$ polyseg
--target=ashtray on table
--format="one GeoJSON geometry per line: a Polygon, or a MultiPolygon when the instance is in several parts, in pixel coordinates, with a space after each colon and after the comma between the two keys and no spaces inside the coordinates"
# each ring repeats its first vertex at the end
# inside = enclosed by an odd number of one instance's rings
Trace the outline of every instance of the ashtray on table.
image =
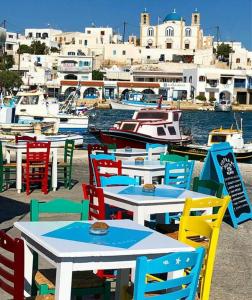
{"type": "Polygon", "coordinates": [[[135,160],[135,165],[144,165],[144,158],[142,157],[137,157],[135,160]]]}
{"type": "Polygon", "coordinates": [[[144,193],[145,192],[150,193],[154,193],[156,188],[154,184],[144,184],[142,189],[144,193]]]}
{"type": "Polygon", "coordinates": [[[97,222],[93,223],[90,227],[89,231],[91,234],[98,235],[104,235],[108,233],[109,229],[109,225],[105,224],[107,223],[101,222],[97,222]]]}

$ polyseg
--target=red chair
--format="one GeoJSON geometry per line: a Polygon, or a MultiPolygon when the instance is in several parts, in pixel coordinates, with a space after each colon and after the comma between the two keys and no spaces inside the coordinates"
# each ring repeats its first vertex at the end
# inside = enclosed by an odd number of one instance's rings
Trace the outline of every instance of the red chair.
{"type": "Polygon", "coordinates": [[[101,186],[101,182],[100,177],[102,176],[121,175],[122,175],[122,163],[119,159],[119,161],[105,160],[97,160],[93,159],[93,164],[96,181],[97,187],[99,187],[101,186]],[[107,169],[109,168],[114,169],[113,172],[114,173],[105,173],[100,171],[101,168],[105,168],[107,169]],[[116,172],[114,171],[116,168],[116,172]]]}
{"type": "Polygon", "coordinates": [[[27,299],[32,300],[53,300],[55,296],[51,295],[47,295],[34,297],[25,298],[24,295],[24,243],[22,239],[17,238],[13,239],[9,236],[3,231],[0,231],[0,247],[1,251],[0,258],[0,288],[13,297],[13,300],[22,300],[27,299]]]}
{"type": "Polygon", "coordinates": [[[97,144],[88,144],[88,148],[87,146],[88,151],[88,155],[89,173],[89,183],[90,185],[94,184],[94,177],[92,163],[90,158],[90,154],[91,154],[96,151],[102,151],[102,153],[107,154],[108,154],[108,147],[107,145],[97,144]]]}
{"type": "Polygon", "coordinates": [[[35,142],[37,141],[37,137],[35,135],[34,137],[28,136],[17,136],[16,134],[15,138],[15,142],[16,144],[20,142],[35,142]]]}
{"type": "Polygon", "coordinates": [[[50,148],[51,142],[33,142],[31,143],[27,143],[27,150],[25,167],[23,169],[23,182],[26,183],[26,190],[27,196],[30,192],[30,188],[31,184],[36,183],[41,183],[41,188],[43,193],[46,194],[48,193],[48,178],[49,162],[50,148]]]}

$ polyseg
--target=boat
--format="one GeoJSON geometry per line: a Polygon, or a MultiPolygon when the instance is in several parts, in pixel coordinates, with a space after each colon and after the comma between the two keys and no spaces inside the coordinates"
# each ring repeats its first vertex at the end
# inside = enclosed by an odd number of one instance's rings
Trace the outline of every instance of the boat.
{"type": "Polygon", "coordinates": [[[15,122],[20,124],[24,124],[36,122],[54,122],[58,128],[58,132],[79,132],[83,133],[87,131],[88,127],[89,117],[88,115],[76,115],[63,112],[59,111],[59,103],[55,99],[51,100],[47,99],[42,91],[36,91],[32,92],[19,92],[17,95],[18,97],[15,109],[15,122]]]}
{"type": "Polygon", "coordinates": [[[113,127],[107,130],[97,130],[94,128],[90,128],[90,132],[94,134],[102,143],[116,144],[118,148],[123,148],[127,146],[138,148],[145,148],[147,143],[174,144],[179,144],[181,145],[191,143],[191,135],[185,135],[181,133],[180,122],[182,111],[177,109],[153,108],[151,109],[142,109],[134,112],[132,119],[116,122],[113,127]]]}
{"type": "Polygon", "coordinates": [[[12,123],[0,123],[0,134],[4,135],[5,134],[22,135],[25,133],[34,133],[38,132],[43,133],[57,133],[55,130],[55,123],[53,122],[41,122],[37,123],[24,124],[12,123]]]}
{"type": "Polygon", "coordinates": [[[231,100],[227,99],[220,99],[219,101],[215,101],[214,106],[214,110],[220,112],[228,112],[232,111],[232,107],[231,100]]]}
{"type": "Polygon", "coordinates": [[[239,129],[233,129],[232,127],[229,129],[225,129],[221,127],[221,128],[210,131],[207,144],[203,145],[194,144],[182,145],[173,145],[169,148],[169,152],[180,155],[188,155],[190,159],[203,160],[206,156],[208,151],[213,144],[224,142],[229,142],[232,147],[233,147],[233,151],[236,157],[237,161],[248,161],[252,159],[252,143],[244,143],[243,135],[243,131],[239,129]]]}
{"type": "MultiPolygon", "coordinates": [[[[122,99],[118,101],[119,100],[111,100],[111,105],[113,109],[120,109],[135,110],[139,110],[143,108],[156,108],[158,104],[163,99],[159,99],[163,97],[162,96],[154,94],[144,94],[140,92],[128,92],[130,93],[126,93],[122,99]]],[[[167,108],[171,108],[170,104],[162,104],[162,107],[167,108]]]]}

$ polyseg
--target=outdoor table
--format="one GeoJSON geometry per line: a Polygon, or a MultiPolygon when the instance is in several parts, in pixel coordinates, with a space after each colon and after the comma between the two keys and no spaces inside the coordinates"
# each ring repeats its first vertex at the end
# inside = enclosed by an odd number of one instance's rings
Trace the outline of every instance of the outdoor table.
{"type": "Polygon", "coordinates": [[[130,220],[110,220],[105,222],[110,226],[109,231],[106,235],[99,236],[90,234],[89,229],[91,221],[83,221],[33,222],[17,222],[13,225],[21,231],[22,237],[25,243],[25,273],[26,291],[29,296],[32,282],[32,277],[33,257],[32,252],[35,251],[56,267],[56,283],[55,300],[70,300],[71,292],[72,272],[77,271],[107,269],[118,269],[116,292],[116,299],[122,299],[122,294],[123,286],[127,285],[129,280],[129,269],[135,268],[136,258],[143,255],[153,258],[169,253],[181,251],[190,251],[195,249],[182,243],[136,223],[130,220]]]}
{"type": "MultiPolygon", "coordinates": [[[[26,153],[26,142],[21,142],[17,144],[13,143],[8,143],[5,145],[6,153],[6,157],[7,163],[10,163],[11,159],[11,151],[15,151],[16,153],[16,188],[18,193],[20,193],[22,188],[22,155],[26,153]]],[[[57,153],[58,145],[54,143],[54,145],[51,145],[50,152],[51,150],[52,158],[52,185],[53,191],[56,191],[57,185],[57,153]]]]}
{"type": "Polygon", "coordinates": [[[104,194],[104,199],[105,203],[113,206],[127,210],[133,212],[133,220],[137,223],[143,225],[145,220],[149,220],[151,214],[167,213],[176,212],[182,212],[184,207],[185,199],[188,198],[197,199],[206,197],[210,196],[204,194],[171,186],[165,185],[156,185],[155,192],[143,192],[143,186],[121,186],[105,187],[103,188],[104,194]]]}
{"type": "Polygon", "coordinates": [[[162,162],[158,160],[146,160],[145,159],[144,164],[140,165],[139,164],[135,164],[135,161],[122,161],[122,173],[125,175],[130,175],[128,176],[133,177],[137,176],[143,178],[143,182],[144,184],[148,183],[152,183],[154,177],[159,177],[164,176],[165,172],[165,162],[162,162]]]}
{"type": "MultiPolygon", "coordinates": [[[[111,154],[115,154],[117,160],[132,160],[137,157],[141,157],[146,158],[148,155],[148,151],[147,153],[146,149],[135,148],[131,148],[131,151],[128,151],[124,148],[119,148],[117,149],[108,149],[108,153],[111,154]]],[[[153,158],[159,159],[161,153],[163,153],[163,151],[156,151],[151,154],[155,157],[153,158]]],[[[97,150],[96,151],[97,154],[102,152],[103,151],[97,150]]]]}

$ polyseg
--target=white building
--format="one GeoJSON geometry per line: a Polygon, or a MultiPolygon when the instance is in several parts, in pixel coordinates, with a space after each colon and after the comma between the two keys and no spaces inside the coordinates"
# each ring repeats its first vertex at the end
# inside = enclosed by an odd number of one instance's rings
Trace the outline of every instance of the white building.
{"type": "Polygon", "coordinates": [[[57,34],[59,34],[63,32],[60,30],[49,28],[37,29],[39,28],[27,28],[29,29],[25,29],[25,32],[26,44],[30,45],[32,42],[33,41],[40,41],[41,43],[45,43],[47,47],[51,48],[52,47],[56,47],[59,45],[55,42],[54,37],[57,34]]]}
{"type": "Polygon", "coordinates": [[[167,49],[178,49],[182,50],[187,49],[200,49],[212,47],[212,37],[205,37],[201,28],[200,19],[200,13],[196,10],[192,15],[192,19],[191,24],[186,24],[183,18],[174,10],[172,13],[168,14],[160,24],[154,25],[151,24],[150,15],[148,12],[141,13],[140,32],[140,45],[144,47],[167,49]]]}

